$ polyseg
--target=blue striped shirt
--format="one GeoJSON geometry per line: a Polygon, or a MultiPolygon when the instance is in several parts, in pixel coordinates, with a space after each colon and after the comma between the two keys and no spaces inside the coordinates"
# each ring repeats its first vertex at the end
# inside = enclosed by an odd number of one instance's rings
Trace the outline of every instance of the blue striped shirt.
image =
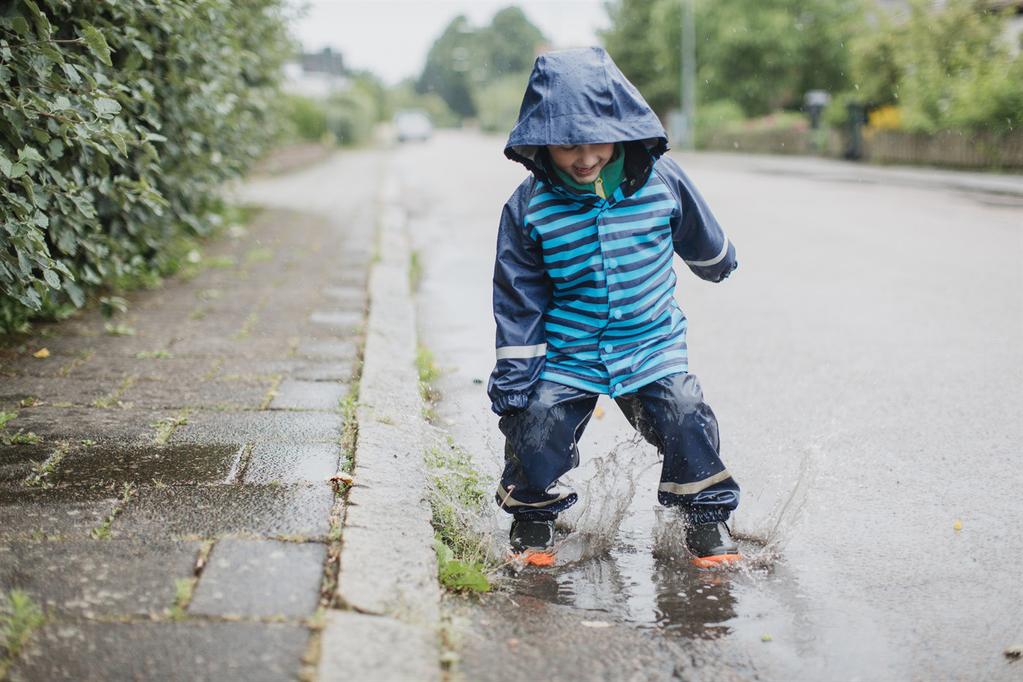
{"type": "Polygon", "coordinates": [[[552,302],[544,314],[546,362],[540,378],[596,393],[625,394],[661,377],[687,371],[686,320],[673,297],[676,278],[672,268],[672,240],[671,217],[678,204],[664,182],[654,173],[644,187],[630,197],[623,197],[620,187],[606,200],[586,195],[576,197],[543,182],[538,182],[524,219],[524,229],[541,247],[544,266],[553,286],[552,302]]]}

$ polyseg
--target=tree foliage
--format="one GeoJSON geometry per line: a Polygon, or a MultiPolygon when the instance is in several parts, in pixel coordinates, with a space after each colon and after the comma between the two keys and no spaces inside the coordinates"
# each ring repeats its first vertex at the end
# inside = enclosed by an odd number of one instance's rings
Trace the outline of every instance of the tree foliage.
{"type": "MultiPolygon", "coordinates": [[[[697,78],[700,101],[730,100],[740,105],[746,115],[755,116],[783,107],[799,106],[807,89],[836,90],[848,86],[848,43],[860,14],[858,0],[758,0],[755,4],[741,0],[695,0],[697,78]]],[[[681,6],[679,0],[618,0],[607,5],[613,24],[603,36],[606,48],[626,75],[635,82],[653,107],[660,112],[679,106],[680,72],[681,6]]]]}
{"type": "Polygon", "coordinates": [[[12,0],[0,9],[0,221],[0,322],[8,324],[26,311],[43,311],[66,305],[81,306],[89,290],[164,269],[167,244],[184,234],[202,235],[218,222],[218,188],[225,179],[239,174],[259,155],[273,134],[280,68],[289,48],[281,0],[134,0],[130,2],[74,2],[70,0],[12,0]]]}
{"type": "Polygon", "coordinates": [[[1003,132],[1019,127],[1023,116],[1023,55],[1014,55],[1002,37],[1002,16],[997,13],[980,11],[976,3],[966,0],[948,0],[941,8],[923,0],[913,0],[907,19],[896,21],[882,15],[877,18],[877,30],[859,35],[852,43],[853,71],[860,98],[873,104],[893,104],[900,108],[904,126],[912,131],[929,132],[944,129],[1003,132]]]}
{"type": "Polygon", "coordinates": [[[459,16],[451,21],[429,51],[424,69],[417,83],[417,91],[421,93],[435,93],[443,99],[453,112],[463,117],[474,117],[480,112],[479,98],[482,89],[509,76],[520,75],[530,70],[538,49],[545,41],[543,34],[518,7],[508,7],[497,12],[488,26],[480,28],[473,27],[465,16],[459,16]]]}

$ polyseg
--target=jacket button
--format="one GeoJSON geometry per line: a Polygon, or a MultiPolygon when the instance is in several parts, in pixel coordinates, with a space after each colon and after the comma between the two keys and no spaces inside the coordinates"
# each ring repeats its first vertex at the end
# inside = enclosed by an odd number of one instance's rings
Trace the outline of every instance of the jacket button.
{"type": "Polygon", "coordinates": [[[617,267],[617,260],[613,258],[612,258],[607,261],[607,263],[608,267],[613,269],[617,267]]]}
{"type": "Polygon", "coordinates": [[[603,348],[606,354],[607,353],[612,353],[614,349],[614,346],[610,344],[606,344],[603,348]]]}
{"type": "Polygon", "coordinates": [[[620,392],[623,386],[619,383],[617,383],[613,385],[612,390],[616,394],[620,392]]]}
{"type": "Polygon", "coordinates": [[[614,310],[612,313],[612,317],[616,320],[618,320],[622,319],[623,313],[619,310],[614,310]]]}

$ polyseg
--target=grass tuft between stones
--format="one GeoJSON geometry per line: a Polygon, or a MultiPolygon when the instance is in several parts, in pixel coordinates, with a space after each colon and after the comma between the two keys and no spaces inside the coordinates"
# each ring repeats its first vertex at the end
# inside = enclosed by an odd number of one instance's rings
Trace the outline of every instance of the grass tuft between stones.
{"type": "Polygon", "coordinates": [[[432,524],[435,531],[435,546],[438,562],[438,578],[445,588],[454,592],[487,592],[491,587],[488,576],[496,567],[489,550],[489,535],[480,529],[488,497],[483,489],[481,477],[474,467],[470,455],[450,442],[448,448],[434,447],[425,454],[430,480],[429,500],[432,511],[432,524]]]}
{"type": "Polygon", "coordinates": [[[0,679],[5,679],[10,666],[36,630],[44,624],[45,618],[41,608],[24,591],[13,590],[8,593],[0,593],[0,655],[0,679]]]}

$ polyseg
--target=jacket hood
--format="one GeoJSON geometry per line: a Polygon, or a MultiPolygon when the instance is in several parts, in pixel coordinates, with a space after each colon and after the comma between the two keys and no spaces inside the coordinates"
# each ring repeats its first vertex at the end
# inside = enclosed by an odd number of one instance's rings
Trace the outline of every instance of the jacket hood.
{"type": "Polygon", "coordinates": [[[589,144],[640,141],[654,159],[667,151],[667,134],[656,115],[633,84],[627,79],[603,48],[592,47],[545,53],[536,59],[520,109],[518,120],[511,132],[504,151],[508,158],[521,163],[542,179],[547,179],[548,173],[545,167],[545,145],[589,144]]]}

